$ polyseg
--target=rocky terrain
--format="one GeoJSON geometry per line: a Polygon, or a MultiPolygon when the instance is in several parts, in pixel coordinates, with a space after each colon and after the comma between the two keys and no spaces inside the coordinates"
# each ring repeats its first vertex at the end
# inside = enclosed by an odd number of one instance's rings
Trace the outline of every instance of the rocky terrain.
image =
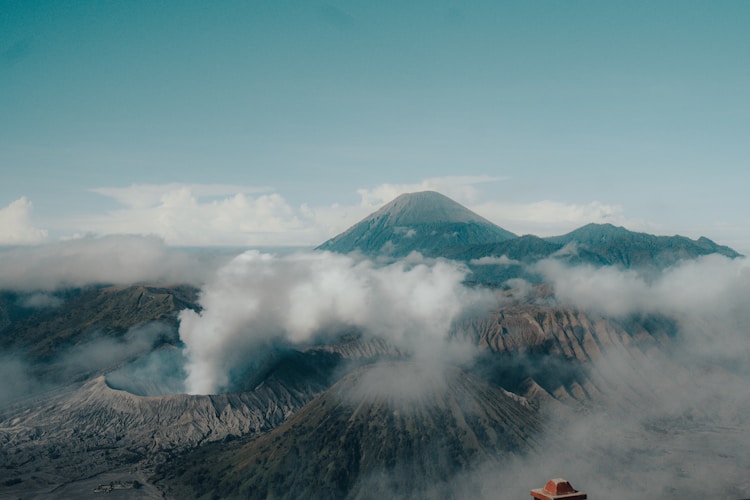
{"type": "Polygon", "coordinates": [[[541,430],[539,417],[525,399],[491,385],[457,368],[438,369],[410,362],[391,362],[367,366],[347,375],[273,431],[255,439],[239,441],[228,447],[221,445],[206,447],[200,452],[178,460],[165,469],[168,494],[178,497],[213,496],[224,498],[253,498],[282,497],[299,498],[386,497],[444,496],[452,479],[489,460],[507,461],[538,446],[535,435],[541,430]],[[408,385],[422,377],[428,388],[408,385]]]}
{"type": "MultiPolygon", "coordinates": [[[[445,328],[446,338],[415,332],[411,342],[399,343],[403,336],[338,321],[306,338],[269,337],[252,345],[224,392],[208,395],[184,395],[189,348],[180,336],[180,311],[203,312],[205,293],[189,286],[164,284],[98,285],[56,290],[11,290],[0,292],[0,367],[7,380],[0,393],[0,498],[78,498],[105,494],[130,498],[256,498],[277,497],[344,498],[402,497],[516,498],[562,473],[593,498],[737,498],[749,496],[750,400],[744,276],[742,268],[728,264],[740,254],[707,240],[646,235],[607,225],[590,225],[557,238],[516,237],[439,194],[427,192],[402,196],[319,248],[330,251],[371,255],[383,266],[415,250],[428,257],[424,262],[413,256],[409,267],[452,258],[451,268],[466,271],[461,293],[480,291],[484,306],[462,312],[445,328]],[[568,272],[575,293],[603,285],[611,304],[576,302],[577,294],[560,289],[557,273],[568,272]],[[710,280],[718,275],[731,282],[728,294],[710,280]],[[659,306],[663,289],[680,296],[659,306]],[[678,270],[701,270],[687,281],[678,270]],[[680,277],[671,289],[663,276],[680,277]]],[[[281,329],[268,317],[238,328],[246,336],[255,328],[281,329]]],[[[243,299],[219,306],[251,311],[253,301],[243,299]]],[[[341,268],[326,268],[327,287],[337,284],[341,268]]],[[[430,303],[414,302],[434,314],[430,303]]]]}
{"type": "Polygon", "coordinates": [[[260,383],[251,390],[208,396],[178,394],[154,397],[143,397],[109,387],[105,376],[99,376],[78,387],[70,386],[21,401],[0,411],[0,463],[8,479],[2,494],[23,497],[31,493],[56,496],[59,489],[76,491],[76,483],[90,484],[92,478],[103,477],[112,478],[113,471],[122,471],[117,480],[137,480],[146,484],[153,466],[167,461],[175,454],[208,442],[234,437],[259,434],[273,429],[331,384],[330,377],[341,357],[327,352],[290,353],[271,365],[260,383]]]}

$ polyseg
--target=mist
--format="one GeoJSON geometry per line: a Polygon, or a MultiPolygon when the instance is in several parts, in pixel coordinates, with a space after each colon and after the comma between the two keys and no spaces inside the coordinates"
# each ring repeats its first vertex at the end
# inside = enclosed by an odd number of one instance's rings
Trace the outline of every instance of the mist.
{"type": "MultiPolygon", "coordinates": [[[[411,363],[378,366],[364,374],[354,393],[364,399],[410,402],[445,386],[446,365],[471,365],[481,349],[453,338],[455,323],[511,303],[534,301],[539,288],[521,279],[509,280],[498,290],[467,286],[471,271],[462,263],[413,254],[398,261],[373,261],[360,256],[307,251],[281,255],[252,250],[236,255],[168,248],[156,237],[106,237],[0,250],[0,287],[18,292],[19,306],[43,310],[62,306],[56,290],[95,283],[128,284],[143,281],[187,282],[200,287],[200,311],[184,310],[179,314],[179,338],[184,345],[153,351],[166,325],[140,325],[119,338],[92,335],[87,343],[65,347],[43,370],[70,381],[105,372],[110,386],[142,395],[174,393],[212,394],[224,391],[278,345],[301,350],[334,340],[338,334],[354,330],[367,337],[380,338],[412,359],[411,363]]],[[[543,297],[544,304],[583,311],[591,316],[625,323],[653,316],[673,321],[676,330],[659,345],[632,345],[602,350],[602,354],[585,365],[585,375],[601,395],[584,404],[551,402],[540,407],[545,429],[536,439],[539,444],[524,457],[485,462],[469,473],[453,478],[447,488],[458,496],[521,498],[553,477],[564,477],[592,498],[744,497],[750,492],[750,364],[750,265],[744,260],[712,255],[680,263],[655,274],[611,267],[573,266],[552,257],[526,269],[550,287],[551,295],[543,297]]],[[[19,354],[3,353],[0,366],[0,408],[51,387],[51,382],[19,354]]],[[[579,366],[562,357],[543,368],[560,379],[579,366]]],[[[477,260],[474,265],[523,265],[505,256],[477,260]]]]}
{"type": "Polygon", "coordinates": [[[167,335],[170,327],[165,324],[155,322],[149,324],[133,327],[120,337],[98,336],[82,344],[71,346],[56,356],[52,362],[51,370],[67,379],[74,378],[106,371],[140,355],[149,353],[161,338],[167,335]]]}
{"type": "Polygon", "coordinates": [[[486,463],[474,473],[457,478],[450,487],[457,492],[473,491],[479,483],[484,498],[520,498],[552,477],[563,477],[592,498],[742,498],[750,493],[750,431],[750,357],[750,271],[746,260],[709,256],[691,261],[685,261],[649,278],[631,270],[585,266],[572,267],[551,259],[533,266],[553,287],[556,301],[562,306],[576,308],[597,316],[623,319],[659,315],[676,320],[677,331],[663,348],[635,344],[622,349],[608,349],[588,366],[588,378],[603,394],[585,406],[544,405],[545,427],[541,447],[523,459],[514,459],[510,464],[486,463]]]}
{"type": "Polygon", "coordinates": [[[22,398],[35,393],[42,389],[43,385],[39,380],[32,375],[30,366],[24,359],[8,354],[2,354],[0,358],[0,386],[0,411],[7,405],[22,398]]]}
{"type": "Polygon", "coordinates": [[[166,246],[162,240],[156,237],[140,236],[112,236],[96,237],[90,236],[81,238],[36,245],[0,247],[0,289],[19,291],[51,291],[94,284],[130,284],[142,282],[156,283],[163,282],[201,285],[214,270],[231,257],[216,251],[193,251],[166,246]]]}
{"type": "MultiPolygon", "coordinates": [[[[710,256],[679,263],[654,275],[614,267],[572,266],[553,258],[532,265],[528,271],[541,276],[552,287],[551,303],[624,323],[653,315],[674,322],[676,330],[659,349],[650,344],[606,349],[585,367],[586,376],[600,394],[586,404],[550,402],[540,408],[545,430],[537,438],[538,444],[526,456],[482,463],[474,471],[454,478],[446,488],[458,496],[477,495],[486,498],[521,498],[553,477],[564,477],[593,498],[741,497],[750,491],[750,480],[745,476],[750,464],[750,379],[748,326],[750,322],[750,270],[745,260],[710,256]]],[[[471,363],[478,350],[450,341],[453,323],[469,310],[479,314],[506,301],[527,300],[534,295],[533,286],[519,278],[507,282],[502,297],[488,290],[464,286],[469,271],[461,264],[412,256],[396,263],[378,264],[362,258],[325,253],[302,253],[282,257],[247,251],[219,270],[203,289],[200,300],[202,312],[183,311],[179,335],[186,346],[186,390],[193,393],[215,393],[230,384],[232,370],[263,352],[264,347],[279,342],[302,348],[315,343],[320,334],[352,327],[382,338],[412,355],[419,362],[368,371],[355,391],[362,398],[410,402],[444,385],[445,363],[471,363]]],[[[508,259],[498,258],[488,264],[505,265],[508,259]]]]}
{"type": "MultiPolygon", "coordinates": [[[[163,323],[155,322],[131,328],[120,337],[115,337],[93,333],[90,339],[83,343],[70,345],[62,349],[48,362],[33,362],[27,359],[22,351],[11,352],[7,351],[0,355],[0,408],[19,400],[76,381],[84,380],[94,376],[104,374],[119,366],[129,362],[138,362],[135,366],[146,369],[152,378],[150,384],[155,385],[165,385],[169,374],[168,367],[164,361],[154,362],[159,351],[152,352],[153,348],[167,335],[171,327],[163,323]]],[[[114,380],[125,384],[122,375],[125,370],[115,370],[114,374],[107,374],[114,380]]],[[[135,374],[131,370],[130,374],[143,377],[144,373],[135,374]]]]}
{"type": "Polygon", "coordinates": [[[416,254],[397,262],[380,266],[366,259],[323,252],[299,253],[282,257],[251,251],[238,256],[218,271],[202,290],[200,297],[202,312],[184,311],[180,314],[180,337],[186,346],[187,391],[191,393],[202,394],[220,391],[230,383],[230,373],[271,343],[285,343],[302,346],[314,341],[316,335],[333,333],[354,327],[370,335],[384,338],[401,350],[421,359],[439,359],[443,356],[453,357],[459,350],[447,348],[451,326],[466,307],[490,307],[495,299],[491,292],[464,287],[463,281],[469,270],[453,261],[424,259],[416,254]]]}
{"type": "Polygon", "coordinates": [[[661,314],[677,319],[680,327],[679,344],[674,347],[682,349],[682,355],[694,355],[702,358],[713,356],[735,359],[746,359],[750,352],[750,310],[747,306],[750,301],[750,265],[746,259],[731,259],[717,255],[710,255],[689,261],[684,261],[663,271],[654,278],[646,279],[635,271],[607,267],[598,269],[590,266],[568,267],[558,261],[546,260],[534,266],[553,287],[557,300],[580,309],[612,317],[623,317],[642,314],[661,314]]]}

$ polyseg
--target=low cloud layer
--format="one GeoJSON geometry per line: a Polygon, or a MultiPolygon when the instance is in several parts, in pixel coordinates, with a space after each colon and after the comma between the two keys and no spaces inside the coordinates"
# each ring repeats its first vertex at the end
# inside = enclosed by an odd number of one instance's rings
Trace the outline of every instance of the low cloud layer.
{"type": "Polygon", "coordinates": [[[10,354],[4,353],[0,355],[0,409],[4,408],[5,405],[21,398],[32,394],[43,387],[43,384],[36,379],[30,372],[30,366],[23,360],[10,354]]]}
{"type": "MultiPolygon", "coordinates": [[[[745,260],[712,255],[681,263],[652,276],[612,267],[570,266],[554,258],[537,263],[531,269],[551,285],[558,303],[622,322],[654,314],[675,319],[677,331],[664,348],[609,352],[586,368],[611,398],[599,400],[582,412],[547,421],[549,434],[539,437],[545,453],[502,464],[490,463],[450,485],[457,492],[480,490],[488,498],[522,496],[552,477],[564,476],[592,497],[659,498],[689,491],[709,498],[714,487],[737,498],[750,491],[745,472],[750,465],[748,419],[750,412],[750,307],[750,267],[745,260]],[[641,396],[619,401],[622,392],[641,396]]],[[[5,249],[0,252],[0,287],[21,291],[24,308],[49,308],[61,305],[51,290],[93,283],[128,283],[159,280],[202,284],[201,311],[183,310],[179,334],[186,347],[184,373],[179,349],[155,352],[112,375],[118,386],[148,394],[184,390],[193,393],[214,393],[231,386],[232,376],[262,351],[275,344],[307,345],[322,335],[353,328],[384,338],[421,361],[415,371],[374,370],[361,387],[364,397],[412,398],[441,384],[441,361],[467,360],[474,352],[448,342],[452,325],[467,309],[496,306],[499,299],[492,293],[462,285],[468,270],[456,262],[412,256],[387,266],[352,256],[313,252],[279,256],[253,251],[234,256],[212,256],[167,248],[158,238],[112,236],[5,249]]],[[[123,339],[100,338],[60,353],[50,366],[67,378],[104,370],[150,349],[155,339],[164,332],[154,325],[129,332],[123,339]]],[[[0,407],[45,386],[19,357],[4,354],[0,362],[0,379],[14,382],[0,385],[0,407]]],[[[534,294],[532,286],[518,279],[506,283],[516,297],[534,294]]],[[[503,256],[477,260],[480,265],[521,265],[503,256]]]]}
{"type": "Polygon", "coordinates": [[[551,259],[536,264],[535,269],[549,282],[554,285],[555,294],[561,301],[610,316],[621,316],[641,312],[658,312],[677,315],[692,315],[730,312],[750,296],[750,267],[745,259],[731,259],[718,255],[707,255],[694,260],[683,261],[664,271],[654,278],[647,278],[636,271],[607,267],[582,266],[570,267],[559,261],[551,259]]]}
{"type": "Polygon", "coordinates": [[[592,317],[602,316],[624,320],[654,316],[675,318],[677,331],[661,348],[646,344],[608,350],[588,367],[588,376],[605,393],[583,412],[567,413],[558,411],[549,413],[541,453],[505,465],[489,464],[476,473],[457,480],[457,491],[481,483],[485,498],[522,496],[532,487],[541,487],[551,477],[565,477],[592,498],[745,498],[750,491],[746,472],[750,464],[750,438],[748,432],[750,405],[750,370],[746,364],[750,356],[750,268],[745,260],[708,256],[678,264],[649,280],[635,272],[608,267],[571,266],[552,260],[541,262],[535,267],[553,286],[558,302],[592,313],[592,317]]]}
{"type": "MultiPolygon", "coordinates": [[[[81,377],[88,377],[109,370],[132,358],[149,353],[157,342],[169,332],[169,326],[161,323],[151,323],[132,328],[120,337],[102,335],[96,336],[84,343],[67,346],[59,350],[49,362],[41,363],[33,363],[26,360],[21,352],[0,352],[0,409],[7,404],[42,391],[48,390],[81,377]]],[[[153,372],[154,378],[162,373],[153,372]]]]}
{"type": "Polygon", "coordinates": [[[107,370],[133,357],[150,352],[156,342],[169,333],[169,326],[156,322],[132,328],[121,337],[101,336],[82,344],[72,346],[57,355],[52,364],[54,372],[60,374],[64,380],[85,373],[95,373],[103,370],[107,370]]]}
{"type": "MultiPolygon", "coordinates": [[[[632,271],[607,267],[569,266],[553,259],[534,266],[554,288],[557,302],[617,321],[654,315],[677,318],[677,332],[662,348],[630,346],[612,349],[580,371],[602,390],[603,396],[583,408],[544,407],[545,432],[536,438],[537,453],[500,462],[490,461],[451,482],[448,489],[458,497],[520,498],[552,477],[565,477],[592,497],[639,498],[704,497],[740,497],[750,490],[745,474],[750,462],[747,415],[750,411],[749,331],[750,269],[744,260],[709,256],[680,264],[648,279],[632,271]]],[[[429,358],[456,355],[445,342],[451,322],[471,303],[498,300],[461,286],[465,271],[451,262],[414,259],[379,268],[371,262],[325,253],[303,254],[282,258],[247,252],[222,269],[203,291],[203,313],[183,312],[181,335],[188,346],[188,391],[212,392],[227,384],[230,369],[250,357],[265,342],[280,340],[305,344],[321,330],[343,324],[356,326],[429,358]]],[[[365,377],[359,389],[363,397],[411,400],[441,385],[441,371],[420,363],[395,370],[385,363],[365,377]]],[[[525,282],[518,280],[508,285],[524,287],[525,282]]]]}
{"type": "Polygon", "coordinates": [[[228,245],[295,245],[310,238],[305,234],[311,229],[283,197],[276,193],[256,194],[254,189],[237,186],[168,184],[164,185],[134,185],[127,188],[98,188],[93,191],[113,198],[125,206],[120,209],[101,215],[90,216],[78,221],[83,230],[96,233],[149,234],[157,235],[170,245],[195,246],[228,245]]]}
{"type": "Polygon", "coordinates": [[[141,282],[173,282],[199,285],[228,256],[204,251],[191,251],[168,248],[158,237],[107,236],[103,237],[89,237],[31,246],[0,248],[0,289],[20,291],[48,291],[68,287],[75,287],[93,284],[129,284],[141,282]]]}
{"type": "Polygon", "coordinates": [[[432,357],[441,352],[453,322],[466,305],[477,307],[492,301],[492,295],[482,291],[468,289],[461,284],[467,271],[457,263],[442,260],[426,261],[417,256],[380,268],[370,261],[329,253],[304,253],[281,257],[247,251],[219,270],[203,290],[200,300],[203,312],[185,311],[181,313],[180,337],[187,347],[187,389],[193,393],[213,393],[228,385],[231,371],[252,357],[252,353],[263,346],[278,341],[302,344],[311,340],[317,334],[352,326],[381,337],[414,354],[432,357]]]}

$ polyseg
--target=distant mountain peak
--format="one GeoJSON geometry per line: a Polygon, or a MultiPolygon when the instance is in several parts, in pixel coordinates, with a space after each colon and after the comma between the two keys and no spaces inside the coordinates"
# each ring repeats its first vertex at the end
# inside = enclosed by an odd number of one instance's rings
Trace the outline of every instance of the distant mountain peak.
{"type": "Polygon", "coordinates": [[[598,255],[603,264],[621,265],[627,268],[646,268],[663,269],[685,259],[692,259],[701,256],[715,253],[731,258],[742,256],[729,247],[719,245],[704,236],[696,240],[681,236],[658,236],[642,232],[635,232],[615,225],[591,223],[564,235],[545,238],[547,241],[562,245],[573,243],[586,250],[593,255],[598,255]]]}
{"type": "Polygon", "coordinates": [[[452,223],[468,223],[473,222],[491,224],[491,222],[444,195],[434,191],[422,191],[420,192],[406,193],[399,196],[369,216],[364,220],[372,220],[387,217],[390,223],[397,226],[419,224],[452,223]]]}
{"type": "Polygon", "coordinates": [[[439,255],[444,249],[457,246],[490,243],[516,238],[516,235],[503,229],[446,196],[434,191],[424,191],[402,194],[344,232],[322,244],[318,249],[344,253],[358,251],[370,255],[380,255],[403,256],[415,251],[428,255],[439,255]]]}

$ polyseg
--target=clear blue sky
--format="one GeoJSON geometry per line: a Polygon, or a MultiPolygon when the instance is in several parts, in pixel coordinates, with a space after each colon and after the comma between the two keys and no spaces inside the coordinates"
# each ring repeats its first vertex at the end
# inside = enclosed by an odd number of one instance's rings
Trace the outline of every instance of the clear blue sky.
{"type": "Polygon", "coordinates": [[[750,185],[750,11],[749,1],[489,1],[485,2],[259,1],[0,1],[0,242],[47,240],[81,233],[132,232],[157,233],[173,244],[312,244],[342,228],[400,189],[438,188],[512,231],[546,233],[568,230],[591,219],[664,234],[703,235],[750,251],[750,220],[746,194],[750,185]]]}

